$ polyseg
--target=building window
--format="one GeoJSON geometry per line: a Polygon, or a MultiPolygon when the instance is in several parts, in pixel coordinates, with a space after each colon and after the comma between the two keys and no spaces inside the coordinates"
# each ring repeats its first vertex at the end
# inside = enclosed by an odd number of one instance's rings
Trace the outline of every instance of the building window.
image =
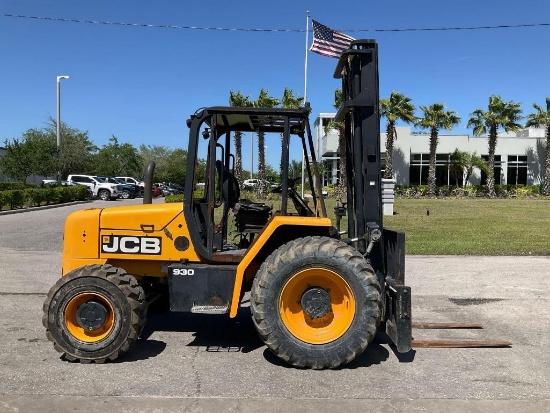
{"type": "Polygon", "coordinates": [[[507,177],[506,182],[510,185],[527,185],[527,156],[515,155],[509,155],[508,158],[507,173],[507,177]]]}
{"type": "MultiPolygon", "coordinates": [[[[429,154],[412,154],[411,157],[409,181],[410,185],[428,185],[429,158],[429,154]]],[[[449,185],[450,175],[449,177],[450,154],[436,154],[436,185],[439,186],[449,185]]]]}
{"type": "Polygon", "coordinates": [[[436,186],[442,186],[449,185],[449,179],[450,179],[449,175],[450,155],[448,154],[436,154],[436,186]]]}
{"type": "Polygon", "coordinates": [[[419,185],[427,183],[429,163],[429,154],[412,154],[411,156],[409,181],[410,185],[419,185]]]}
{"type": "MultiPolygon", "coordinates": [[[[501,183],[501,170],[502,172],[501,163],[501,156],[499,155],[495,155],[494,167],[494,171],[495,185],[500,185],[501,183]]],[[[481,170],[481,174],[480,185],[486,185],[487,183],[487,174],[481,170]]],[[[487,162],[488,162],[488,155],[482,155],[482,159],[487,162]]]]}

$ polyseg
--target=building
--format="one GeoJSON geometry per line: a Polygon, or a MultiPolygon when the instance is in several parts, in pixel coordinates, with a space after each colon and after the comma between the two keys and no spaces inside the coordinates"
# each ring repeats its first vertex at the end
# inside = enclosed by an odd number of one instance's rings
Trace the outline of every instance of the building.
{"type": "MultiPolygon", "coordinates": [[[[528,128],[515,133],[499,133],[495,155],[495,184],[512,184],[531,185],[540,183],[544,172],[545,150],[545,129],[528,128]]],[[[429,161],[429,133],[419,133],[411,130],[410,126],[396,127],[396,137],[393,156],[393,169],[397,184],[406,186],[427,184],[429,161]]],[[[456,179],[450,172],[450,155],[457,149],[464,152],[474,153],[486,159],[488,155],[488,137],[478,137],[463,135],[440,134],[438,144],[436,158],[436,173],[437,185],[457,185],[456,179]]],[[[317,156],[330,165],[324,176],[324,185],[337,184],[339,164],[337,131],[333,129],[325,133],[325,127],[334,119],[335,113],[320,113],[314,123],[314,137],[317,156]]],[[[475,169],[469,183],[474,185],[485,184],[486,175],[475,169]]],[[[386,133],[381,133],[381,164],[384,165],[386,133]]]]}

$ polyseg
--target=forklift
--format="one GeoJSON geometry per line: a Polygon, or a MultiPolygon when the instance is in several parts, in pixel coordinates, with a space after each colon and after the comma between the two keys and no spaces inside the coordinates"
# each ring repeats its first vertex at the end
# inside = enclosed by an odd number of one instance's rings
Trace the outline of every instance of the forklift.
{"type": "Polygon", "coordinates": [[[51,289],[44,304],[43,322],[47,336],[66,360],[99,363],[115,359],[129,350],[139,337],[146,322],[148,304],[159,291],[171,311],[236,316],[245,295],[249,291],[252,320],[262,340],[276,356],[295,367],[316,369],[335,368],[348,363],[364,351],[379,330],[385,331],[399,353],[411,350],[411,289],[404,284],[405,234],[383,228],[379,126],[378,55],[377,44],[372,40],[357,40],[341,55],[334,76],[342,79],[343,103],[335,119],[345,123],[346,159],[342,169],[348,183],[345,204],[335,211],[339,217],[347,216],[347,231],[343,232],[328,218],[309,121],[310,106],[293,109],[271,108],[210,107],[200,109],[187,120],[189,131],[188,159],[183,203],[151,204],[154,164],[149,164],[145,173],[144,205],[88,209],[72,213],[65,223],[62,276],[51,289]],[[232,132],[269,133],[281,148],[281,181],[275,206],[243,198],[234,174],[235,158],[231,151],[232,132]],[[296,190],[297,179],[288,175],[292,145],[297,145],[304,154],[306,182],[312,195],[308,202],[296,190]],[[203,170],[206,166],[204,185],[198,185],[203,170]]]}

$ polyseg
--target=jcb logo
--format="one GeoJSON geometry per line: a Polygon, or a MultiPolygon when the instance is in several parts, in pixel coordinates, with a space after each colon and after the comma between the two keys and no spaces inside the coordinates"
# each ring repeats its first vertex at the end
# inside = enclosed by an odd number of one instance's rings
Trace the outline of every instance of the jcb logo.
{"type": "Polygon", "coordinates": [[[109,235],[102,237],[102,252],[107,253],[139,254],[150,254],[157,255],[161,253],[161,237],[149,237],[127,236],[119,236],[109,235]]]}

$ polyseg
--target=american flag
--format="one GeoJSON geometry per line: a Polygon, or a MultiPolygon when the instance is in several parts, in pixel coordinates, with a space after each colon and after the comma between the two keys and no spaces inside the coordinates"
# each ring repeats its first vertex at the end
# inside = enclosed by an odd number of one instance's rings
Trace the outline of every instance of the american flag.
{"type": "Polygon", "coordinates": [[[314,34],[313,41],[310,51],[312,51],[322,55],[335,58],[339,58],[343,51],[349,48],[351,41],[355,40],[355,39],[321,24],[314,20],[312,20],[314,34]]]}

